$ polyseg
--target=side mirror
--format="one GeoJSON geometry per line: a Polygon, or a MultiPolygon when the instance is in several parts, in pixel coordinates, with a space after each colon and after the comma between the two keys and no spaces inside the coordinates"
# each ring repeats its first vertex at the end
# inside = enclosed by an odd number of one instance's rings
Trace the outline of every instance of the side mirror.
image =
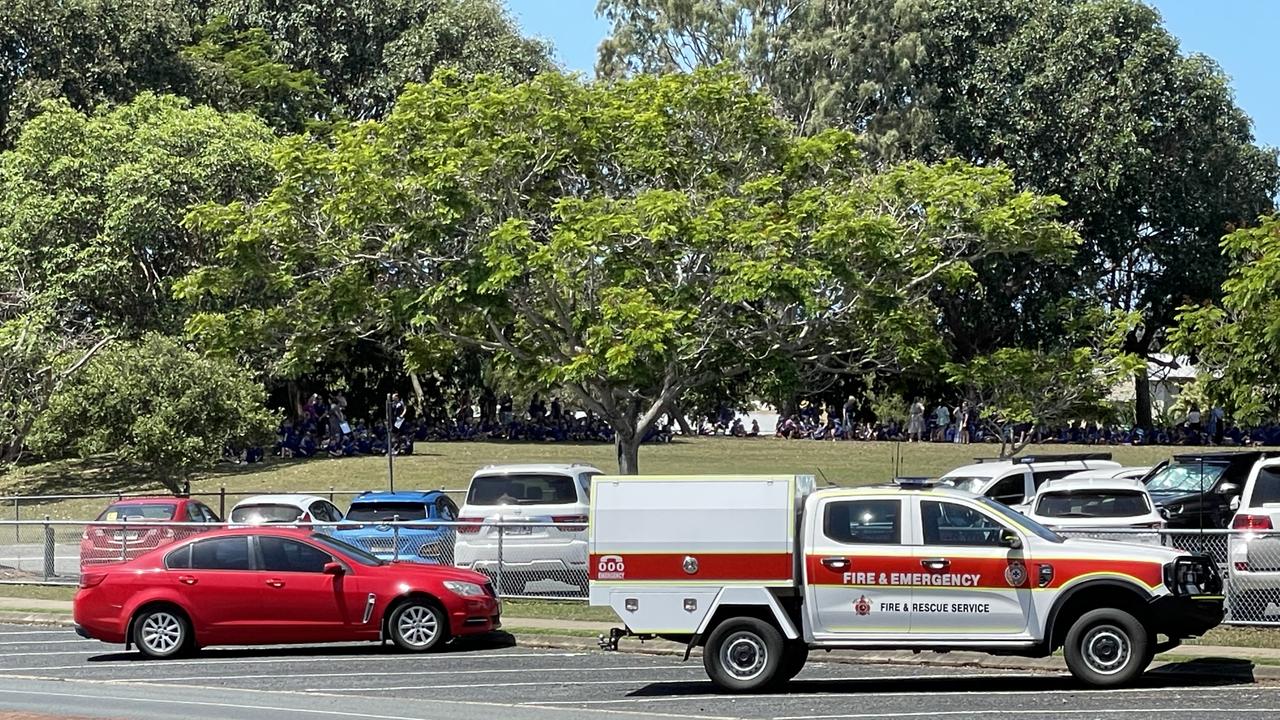
{"type": "Polygon", "coordinates": [[[323,573],[328,575],[341,576],[345,574],[345,568],[341,563],[335,562],[327,562],[323,568],[323,573]]]}
{"type": "Polygon", "coordinates": [[[1002,530],[1000,538],[1000,545],[1013,549],[1020,549],[1022,546],[1021,538],[1011,529],[1006,528],[1002,530]]]}
{"type": "Polygon", "coordinates": [[[1241,486],[1235,483],[1225,482],[1218,486],[1217,491],[1218,494],[1231,496],[1234,495],[1239,495],[1241,490],[1241,486]]]}

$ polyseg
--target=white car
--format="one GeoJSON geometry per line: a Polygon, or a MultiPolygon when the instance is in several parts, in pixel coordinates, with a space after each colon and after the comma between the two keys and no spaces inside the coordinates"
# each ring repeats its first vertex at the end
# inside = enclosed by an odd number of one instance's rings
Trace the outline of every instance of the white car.
{"type": "Polygon", "coordinates": [[[473,474],[464,504],[459,511],[459,522],[474,525],[460,525],[456,536],[454,558],[456,566],[481,572],[496,579],[499,571],[499,527],[480,523],[524,521],[535,523],[561,523],[557,527],[530,525],[503,526],[501,533],[502,590],[509,593],[563,594],[567,591],[580,591],[586,587],[588,510],[591,478],[604,473],[595,467],[581,464],[490,465],[473,474]]]}
{"type": "Polygon", "coordinates": [[[1093,537],[1105,535],[1105,539],[1160,545],[1162,540],[1159,532],[1166,523],[1141,480],[1150,468],[1122,468],[1086,471],[1043,483],[1030,502],[1018,509],[1032,519],[1052,529],[1070,534],[1087,534],[1093,537]],[[1152,532],[1133,533],[1133,530],[1147,530],[1152,532]]]}
{"type": "Polygon", "coordinates": [[[1120,470],[1121,465],[1110,460],[1111,453],[1077,453],[1073,454],[1039,454],[1010,459],[987,459],[949,471],[939,479],[939,483],[984,496],[1011,507],[1025,504],[1045,482],[1058,479],[1086,470],[1105,469],[1120,470]]]}
{"type": "Polygon", "coordinates": [[[326,499],[318,496],[294,494],[252,496],[241,501],[233,507],[228,517],[228,522],[233,526],[249,526],[266,524],[313,523],[319,525],[335,524],[343,520],[343,513],[332,503],[326,499]]]}
{"type": "Polygon", "coordinates": [[[1263,458],[1256,462],[1247,477],[1231,527],[1235,531],[1228,538],[1228,586],[1230,590],[1230,609],[1232,620],[1280,622],[1280,535],[1276,532],[1280,527],[1280,458],[1263,458]]]}

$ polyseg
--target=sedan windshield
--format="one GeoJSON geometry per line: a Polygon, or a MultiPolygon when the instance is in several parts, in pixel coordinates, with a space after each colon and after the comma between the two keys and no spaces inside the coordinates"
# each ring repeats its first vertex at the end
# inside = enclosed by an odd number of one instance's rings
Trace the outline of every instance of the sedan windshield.
{"type": "Polygon", "coordinates": [[[296,522],[304,513],[303,509],[289,505],[265,504],[263,505],[246,505],[238,506],[231,511],[230,522],[234,523],[255,524],[296,522]]]}
{"type": "Polygon", "coordinates": [[[367,566],[379,566],[387,564],[380,559],[360,548],[325,534],[316,533],[309,536],[311,540],[321,545],[332,549],[344,555],[356,563],[367,566]]]}
{"type": "Polygon", "coordinates": [[[1079,490],[1043,493],[1036,506],[1036,514],[1041,517],[1064,518],[1111,518],[1144,516],[1150,513],[1151,509],[1146,495],[1139,491],[1109,490],[1079,490]]]}
{"type": "Polygon", "coordinates": [[[939,483],[945,485],[977,494],[981,493],[983,488],[990,482],[992,478],[988,476],[949,476],[940,478],[939,483]]]}
{"type": "Polygon", "coordinates": [[[345,520],[361,522],[390,522],[395,520],[406,521],[424,520],[428,518],[428,507],[421,503],[394,503],[381,502],[377,503],[352,503],[345,520]]]}
{"type": "Polygon", "coordinates": [[[1182,463],[1174,462],[1161,469],[1145,483],[1150,492],[1173,492],[1198,493],[1211,490],[1228,466],[1224,464],[1213,464],[1196,462],[1182,463]]]}
{"type": "Polygon", "coordinates": [[[98,516],[97,521],[109,522],[139,520],[172,520],[177,505],[173,503],[149,503],[145,504],[131,503],[117,503],[110,506],[98,516]]]}

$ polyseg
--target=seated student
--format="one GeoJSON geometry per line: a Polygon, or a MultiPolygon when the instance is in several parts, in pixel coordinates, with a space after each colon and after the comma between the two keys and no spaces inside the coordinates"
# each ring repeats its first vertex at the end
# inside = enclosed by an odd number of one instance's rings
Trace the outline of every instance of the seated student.
{"type": "Polygon", "coordinates": [[[760,429],[759,424],[757,419],[752,419],[751,427],[747,434],[748,437],[758,437],[760,434],[760,429]]]}
{"type": "Polygon", "coordinates": [[[735,437],[746,437],[746,431],[739,417],[735,417],[732,422],[729,433],[735,437]]]}
{"type": "Polygon", "coordinates": [[[297,454],[302,457],[310,458],[316,454],[318,448],[318,444],[314,435],[309,433],[302,438],[297,454]]]}

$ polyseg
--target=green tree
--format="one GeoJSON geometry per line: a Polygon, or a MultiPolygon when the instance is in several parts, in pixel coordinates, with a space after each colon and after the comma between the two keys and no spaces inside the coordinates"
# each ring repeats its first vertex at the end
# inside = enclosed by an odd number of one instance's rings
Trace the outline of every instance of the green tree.
{"type": "Polygon", "coordinates": [[[1016,191],[1007,173],[954,162],[933,166],[910,162],[878,173],[861,158],[854,135],[838,130],[803,138],[770,112],[769,101],[731,73],[701,73],[587,85],[551,72],[519,86],[488,78],[463,85],[446,78],[406,91],[387,121],[343,129],[330,144],[294,138],[277,157],[281,184],[259,203],[203,208],[191,222],[221,240],[220,263],[194,273],[178,290],[200,308],[188,328],[204,344],[252,361],[266,353],[282,377],[304,370],[332,349],[371,334],[405,334],[409,360],[478,347],[532,384],[563,389],[610,424],[616,432],[620,470],[636,472],[639,444],[655,420],[682,394],[728,377],[770,373],[796,366],[825,373],[857,373],[914,362],[936,339],[932,289],[966,283],[972,259],[1010,252],[1052,257],[1068,253],[1079,238],[1054,220],[1058,201],[1016,191]]]}
{"type": "Polygon", "coordinates": [[[1280,356],[1280,214],[1262,217],[1255,227],[1241,229],[1227,235],[1222,242],[1223,255],[1231,264],[1230,274],[1223,284],[1221,302],[1182,306],[1171,336],[1173,352],[1192,355],[1201,372],[1200,382],[1209,398],[1228,407],[1237,421],[1258,422],[1275,419],[1280,413],[1280,368],[1274,360],[1280,356]]]}
{"type": "Polygon", "coordinates": [[[47,411],[39,419],[29,441],[35,449],[53,457],[68,452],[82,456],[113,453],[124,461],[139,466],[170,490],[178,492],[192,472],[213,466],[228,450],[259,446],[270,441],[277,420],[264,408],[265,391],[234,363],[204,357],[171,338],[152,334],[137,343],[117,344],[95,357],[51,398],[47,411]]]}
{"type": "Polygon", "coordinates": [[[330,100],[341,116],[354,120],[384,117],[407,82],[426,82],[439,69],[451,69],[467,77],[490,72],[518,82],[550,67],[550,49],[545,43],[524,37],[511,17],[496,0],[316,0],[302,4],[288,0],[209,0],[208,16],[226,18],[233,29],[246,32],[261,27],[280,50],[279,61],[293,68],[312,72],[323,79],[330,100]]]}

